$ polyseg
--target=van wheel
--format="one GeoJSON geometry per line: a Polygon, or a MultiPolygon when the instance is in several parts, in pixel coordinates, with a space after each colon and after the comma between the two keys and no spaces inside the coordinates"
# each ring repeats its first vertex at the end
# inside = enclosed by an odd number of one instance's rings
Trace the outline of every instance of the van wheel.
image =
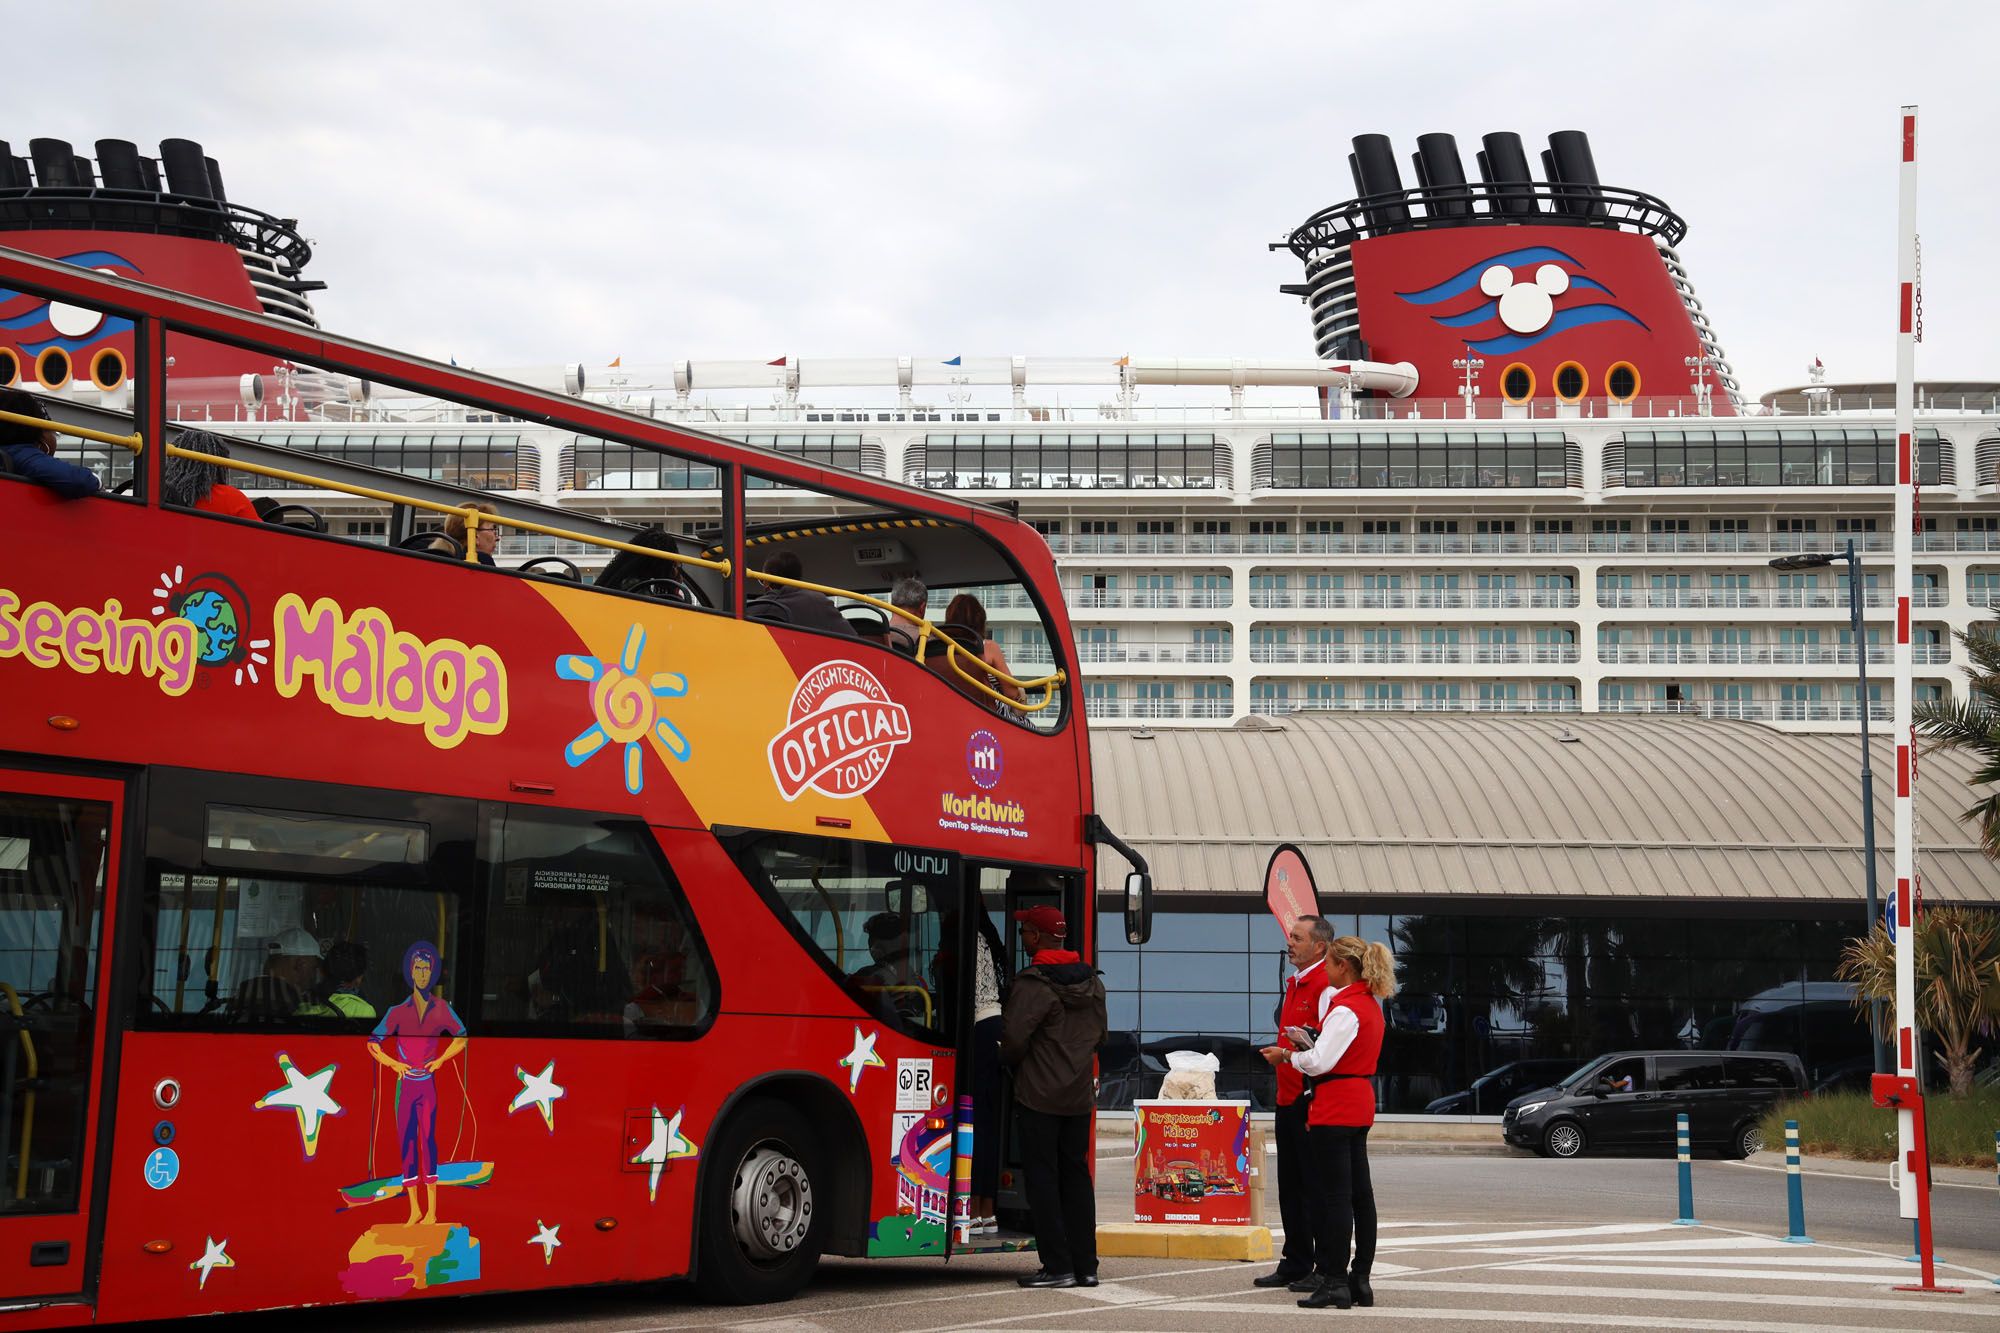
{"type": "Polygon", "coordinates": [[[749,1102],[732,1115],[707,1147],[708,1167],[700,1197],[696,1288],[705,1299],[722,1304],[757,1304],[790,1299],[810,1280],[824,1246],[826,1227],[833,1200],[825,1190],[830,1179],[822,1163],[818,1137],[804,1114],[786,1103],[762,1099],[749,1102]]]}
{"type": "Polygon", "coordinates": [[[1748,1157],[1765,1149],[1766,1138],[1761,1123],[1753,1121],[1738,1127],[1732,1141],[1732,1151],[1734,1156],[1740,1159],[1748,1157]]]}
{"type": "Polygon", "coordinates": [[[1544,1133],[1542,1143],[1544,1155],[1559,1158],[1572,1158],[1582,1154],[1588,1140],[1581,1127],[1573,1121],[1561,1120],[1549,1125],[1544,1133]]]}

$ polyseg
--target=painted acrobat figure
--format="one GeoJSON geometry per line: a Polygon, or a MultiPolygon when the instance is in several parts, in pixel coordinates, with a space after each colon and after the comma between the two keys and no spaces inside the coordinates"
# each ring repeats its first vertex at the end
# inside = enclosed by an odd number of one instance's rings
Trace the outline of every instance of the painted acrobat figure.
{"type": "Polygon", "coordinates": [[[435,1073],[462,1052],[466,1044],[465,1026],[445,999],[433,993],[440,969],[438,949],[426,940],[411,944],[403,959],[402,974],[411,988],[410,998],[386,1010],[367,1047],[374,1059],[397,1073],[396,1124],[403,1157],[403,1187],[410,1204],[409,1223],[435,1224],[438,1168],[435,1128],[438,1104],[435,1073]],[[384,1039],[395,1039],[395,1056],[384,1050],[384,1039]],[[418,1186],[425,1191],[420,1217],[418,1186]]]}

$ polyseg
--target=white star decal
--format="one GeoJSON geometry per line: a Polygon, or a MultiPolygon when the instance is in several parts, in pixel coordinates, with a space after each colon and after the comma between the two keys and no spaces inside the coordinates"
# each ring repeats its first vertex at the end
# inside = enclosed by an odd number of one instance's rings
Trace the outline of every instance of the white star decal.
{"type": "Polygon", "coordinates": [[[255,1109],[288,1108],[296,1112],[305,1156],[309,1159],[316,1155],[322,1126],[322,1117],[342,1115],[343,1109],[330,1097],[330,1082],[338,1064],[331,1064],[310,1075],[303,1074],[283,1051],[277,1057],[280,1069],[286,1081],[284,1087],[269,1092],[256,1101],[255,1109]]]}
{"type": "Polygon", "coordinates": [[[670,1120],[663,1116],[656,1104],[652,1109],[652,1134],[649,1143],[630,1160],[632,1164],[649,1166],[649,1202],[655,1201],[660,1174],[670,1160],[688,1159],[698,1157],[699,1146],[684,1136],[680,1130],[686,1107],[679,1108],[670,1120]]]}
{"type": "Polygon", "coordinates": [[[510,1114],[533,1105],[539,1110],[548,1130],[553,1131],[554,1110],[553,1103],[566,1095],[566,1089],[554,1082],[554,1062],[552,1059],[539,1074],[531,1074],[518,1065],[515,1072],[521,1083],[521,1089],[513,1098],[508,1109],[510,1114]]]}
{"type": "Polygon", "coordinates": [[[557,1236],[561,1225],[547,1226],[537,1219],[537,1234],[526,1243],[533,1245],[541,1245],[544,1250],[545,1266],[552,1264],[553,1250],[560,1247],[562,1243],[557,1236]]]}
{"type": "Polygon", "coordinates": [[[226,1254],[227,1237],[219,1242],[210,1237],[205,1237],[205,1249],[202,1257],[188,1265],[190,1270],[200,1270],[199,1288],[204,1290],[209,1273],[216,1268],[233,1268],[236,1262],[226,1254]]]}
{"type": "Polygon", "coordinates": [[[870,1067],[884,1067],[884,1061],[874,1050],[880,1032],[872,1032],[864,1036],[857,1025],[853,1030],[853,1047],[849,1054],[838,1062],[839,1067],[849,1070],[850,1094],[855,1092],[864,1069],[870,1067]]]}

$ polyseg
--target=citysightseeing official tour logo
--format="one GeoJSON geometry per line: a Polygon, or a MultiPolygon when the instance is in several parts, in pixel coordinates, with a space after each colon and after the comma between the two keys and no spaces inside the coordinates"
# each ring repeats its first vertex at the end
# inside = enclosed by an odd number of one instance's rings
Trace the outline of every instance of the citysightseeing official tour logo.
{"type": "Polygon", "coordinates": [[[877,678],[859,663],[837,659],[814,667],[801,678],[792,695],[784,729],[769,743],[768,758],[775,782],[786,801],[794,800],[809,787],[831,797],[851,798],[869,791],[885,772],[896,748],[911,739],[908,710],[893,701],[877,678]]]}

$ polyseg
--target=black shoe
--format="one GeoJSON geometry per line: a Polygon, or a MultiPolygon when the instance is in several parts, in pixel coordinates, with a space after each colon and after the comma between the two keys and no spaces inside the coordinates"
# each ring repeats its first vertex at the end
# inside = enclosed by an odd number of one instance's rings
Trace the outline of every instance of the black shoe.
{"type": "Polygon", "coordinates": [[[1076,1286],[1082,1288],[1095,1288],[1100,1285],[1098,1274],[1092,1273],[1078,1276],[1075,1281],[1076,1286]]]}
{"type": "Polygon", "coordinates": [[[1353,1302],[1345,1280],[1336,1278],[1322,1283],[1309,1295],[1297,1302],[1299,1307],[1309,1309],[1321,1309],[1331,1306],[1344,1310],[1352,1307],[1353,1302]]]}
{"type": "Polygon", "coordinates": [[[1079,1285],[1078,1281],[1072,1273],[1052,1273],[1045,1269],[1041,1269],[1036,1272],[1017,1279],[1018,1285],[1023,1288],[1036,1289],[1068,1288],[1079,1285]]]}
{"type": "Polygon", "coordinates": [[[1272,1273],[1253,1279],[1253,1286],[1263,1288],[1288,1288],[1295,1282],[1301,1280],[1301,1276],[1281,1267],[1272,1273]]]}
{"type": "Polygon", "coordinates": [[[1317,1290],[1325,1280],[1312,1272],[1293,1280],[1286,1285],[1288,1290],[1295,1293],[1310,1293],[1317,1290]]]}
{"type": "Polygon", "coordinates": [[[1354,1304],[1359,1307],[1368,1308],[1374,1306],[1374,1292],[1366,1275],[1350,1272],[1348,1282],[1354,1304]]]}

